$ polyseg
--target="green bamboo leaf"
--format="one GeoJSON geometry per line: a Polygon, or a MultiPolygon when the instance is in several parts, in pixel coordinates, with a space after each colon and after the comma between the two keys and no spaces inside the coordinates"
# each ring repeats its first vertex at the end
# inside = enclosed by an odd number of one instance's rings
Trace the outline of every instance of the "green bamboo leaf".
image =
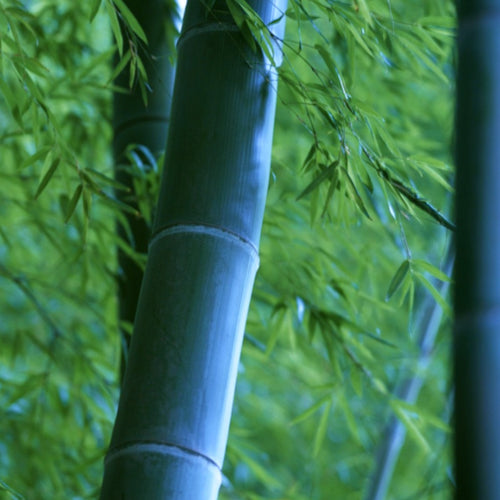
{"type": "Polygon", "coordinates": [[[320,419],[316,433],[314,439],[313,452],[313,456],[317,456],[324,442],[326,434],[328,427],[329,417],[330,411],[332,407],[332,399],[330,398],[325,405],[322,415],[320,419]]]}
{"type": "Polygon", "coordinates": [[[333,372],[338,381],[343,382],[344,382],[345,378],[338,356],[332,356],[334,357],[330,357],[330,361],[333,372]]]}
{"type": "Polygon", "coordinates": [[[121,57],[118,63],[114,69],[110,77],[107,82],[107,84],[109,84],[114,81],[117,77],[124,69],[131,59],[132,55],[131,56],[131,51],[127,51],[125,55],[121,57]]]}
{"type": "Polygon", "coordinates": [[[440,29],[447,28],[456,28],[457,21],[455,16],[427,16],[419,19],[418,24],[422,26],[435,27],[440,29]]]}
{"type": "Polygon", "coordinates": [[[67,208],[66,216],[64,222],[67,223],[70,219],[74,212],[81,195],[82,194],[83,184],[79,184],[76,188],[74,192],[72,197],[68,203],[67,208]]]}
{"type": "Polygon", "coordinates": [[[338,182],[339,172],[336,168],[330,180],[330,182],[325,200],[322,212],[321,217],[324,217],[327,211],[338,184],[338,182]]]}
{"type": "Polygon", "coordinates": [[[313,341],[316,332],[316,328],[318,324],[316,316],[313,312],[309,312],[308,320],[307,325],[308,338],[311,343],[313,341]]]}
{"type": "Polygon", "coordinates": [[[0,8],[0,32],[3,33],[7,33],[9,29],[9,19],[5,13],[3,9],[0,8]]]}
{"type": "Polygon", "coordinates": [[[391,401],[391,406],[397,416],[404,425],[409,434],[425,453],[431,453],[431,448],[428,442],[413,421],[411,417],[407,414],[405,410],[400,407],[399,402],[395,401],[391,401]]]}
{"type": "Polygon", "coordinates": [[[453,187],[451,186],[449,182],[440,175],[434,168],[429,166],[429,165],[424,164],[420,164],[418,168],[424,170],[427,175],[428,175],[437,182],[444,187],[447,191],[452,192],[454,191],[453,187]]]}
{"type": "Polygon", "coordinates": [[[330,110],[324,108],[322,104],[320,103],[316,103],[316,108],[315,108],[325,119],[332,127],[335,130],[339,129],[339,125],[337,121],[330,110]]]}
{"type": "Polygon", "coordinates": [[[313,47],[316,49],[328,68],[330,72],[332,75],[336,74],[336,66],[331,56],[331,54],[324,46],[320,44],[317,44],[313,47]]]}
{"type": "Polygon", "coordinates": [[[334,171],[340,161],[336,160],[328,166],[324,168],[322,172],[298,195],[295,201],[298,201],[308,194],[313,191],[323,182],[334,173],[334,171]]]}
{"type": "Polygon", "coordinates": [[[131,63],[129,67],[129,79],[128,83],[129,89],[132,89],[136,80],[137,66],[138,57],[133,57],[131,63]]]}
{"type": "Polygon", "coordinates": [[[390,150],[391,153],[397,158],[401,157],[401,153],[398,146],[397,142],[391,134],[387,129],[387,125],[384,123],[379,123],[375,122],[376,124],[376,131],[381,140],[383,145],[390,150]]]}
{"type": "Polygon", "coordinates": [[[90,12],[89,21],[92,22],[97,14],[99,9],[102,2],[102,0],[91,0],[91,7],[90,12]]]}
{"type": "Polygon", "coordinates": [[[260,36],[260,41],[259,46],[260,46],[271,65],[275,67],[277,66],[274,57],[274,46],[268,30],[266,27],[259,29],[258,33],[260,36]]]}
{"type": "Polygon", "coordinates": [[[246,20],[240,27],[240,32],[243,37],[246,41],[253,53],[257,53],[257,45],[255,37],[253,33],[252,32],[250,22],[249,24],[246,20]]]}
{"type": "Polygon", "coordinates": [[[30,156],[21,164],[20,169],[21,170],[33,164],[39,160],[43,159],[41,158],[46,158],[52,147],[48,146],[42,146],[37,152],[30,156]]]}
{"type": "Polygon", "coordinates": [[[400,287],[403,282],[407,276],[410,269],[410,264],[409,260],[405,260],[399,267],[392,279],[389,286],[386,296],[385,300],[388,301],[400,287]]]}
{"type": "Polygon", "coordinates": [[[389,395],[389,391],[385,383],[381,380],[378,378],[374,377],[371,379],[372,385],[376,391],[385,396],[389,395]]]}
{"type": "Polygon", "coordinates": [[[89,218],[91,208],[92,200],[92,195],[90,189],[85,189],[84,187],[83,192],[83,205],[84,213],[87,219],[89,218]]]}
{"type": "Polygon", "coordinates": [[[421,164],[428,165],[440,170],[447,171],[445,172],[450,172],[453,170],[452,166],[448,163],[437,159],[431,156],[421,154],[417,154],[409,157],[408,156],[408,160],[412,161],[420,165],[421,164]]]}
{"type": "Polygon", "coordinates": [[[441,46],[429,32],[427,29],[418,26],[415,28],[415,32],[418,36],[423,42],[427,49],[429,51],[433,52],[436,56],[445,57],[447,56],[446,48],[441,46]]]}
{"type": "Polygon", "coordinates": [[[123,56],[124,43],[121,29],[116,9],[112,1],[113,0],[106,0],[106,8],[110,21],[111,27],[118,49],[120,56],[123,56]]]}
{"type": "Polygon", "coordinates": [[[138,21],[134,15],[127,6],[122,0],[113,0],[115,4],[118,8],[125,21],[132,30],[144,43],[148,43],[147,37],[143,29],[138,21]]]}
{"type": "Polygon", "coordinates": [[[398,399],[397,404],[402,408],[417,415],[419,419],[422,423],[430,425],[445,432],[449,433],[453,432],[449,424],[440,418],[432,414],[425,410],[421,407],[403,400],[398,399]]]}
{"type": "Polygon", "coordinates": [[[19,105],[19,101],[3,78],[0,78],[0,90],[3,95],[13,117],[21,129],[25,128],[24,127],[22,119],[22,115],[20,111],[19,105]]]}
{"type": "Polygon", "coordinates": [[[290,427],[308,419],[315,413],[327,402],[331,399],[331,395],[327,395],[320,399],[296,417],[290,422],[290,427]]]}
{"type": "Polygon", "coordinates": [[[295,2],[291,2],[292,6],[287,10],[286,15],[287,19],[290,19],[300,21],[305,21],[307,20],[312,21],[316,20],[320,18],[319,16],[313,16],[306,13],[304,13],[298,10],[297,4],[295,2]],[[289,9],[293,8],[293,10],[289,9]]]}
{"type": "Polygon", "coordinates": [[[52,161],[47,171],[42,178],[33,199],[37,199],[43,191],[51,179],[58,167],[60,163],[60,158],[57,158],[52,161]]]}
{"type": "Polygon", "coordinates": [[[243,25],[244,25],[246,21],[246,17],[242,9],[238,3],[234,0],[226,0],[226,3],[232,17],[237,26],[241,29],[243,25]]]}
{"type": "Polygon", "coordinates": [[[371,25],[372,23],[371,14],[367,4],[366,0],[357,0],[357,5],[359,9],[359,13],[360,13],[367,24],[371,25]]]}
{"type": "Polygon", "coordinates": [[[267,342],[266,351],[266,355],[269,356],[272,352],[283,330],[283,326],[285,319],[287,311],[286,309],[282,309],[276,314],[272,317],[274,318],[272,331],[267,342]]]}
{"type": "Polygon", "coordinates": [[[450,282],[451,280],[446,274],[439,269],[428,262],[418,259],[412,259],[412,265],[413,267],[427,272],[437,279],[444,282],[450,282]]]}
{"type": "Polygon", "coordinates": [[[103,66],[108,66],[111,59],[113,55],[116,51],[116,47],[111,47],[110,49],[106,50],[94,57],[89,58],[87,62],[79,67],[75,76],[79,79],[82,79],[86,77],[94,71],[98,72],[102,71],[103,66]]]}
{"type": "Polygon", "coordinates": [[[442,308],[444,313],[451,317],[452,311],[450,306],[448,303],[434,286],[419,272],[414,272],[418,279],[432,295],[436,301],[442,308]]]}
{"type": "Polygon", "coordinates": [[[410,312],[413,311],[413,307],[415,288],[415,283],[413,279],[409,278],[404,280],[401,288],[400,289],[400,298],[398,302],[398,307],[402,307],[406,300],[408,300],[408,309],[410,312]]]}
{"type": "Polygon", "coordinates": [[[350,31],[354,38],[357,42],[363,49],[368,55],[371,58],[373,58],[373,52],[370,48],[366,43],[359,31],[358,28],[351,23],[347,23],[343,25],[350,31]]]}
{"type": "Polygon", "coordinates": [[[30,71],[30,72],[40,76],[46,77],[50,70],[45,66],[37,59],[30,57],[22,57],[22,64],[26,70],[30,71]]]}
{"type": "MultiPolygon", "coordinates": [[[[130,191],[130,187],[129,187],[124,184],[119,182],[115,179],[104,174],[88,166],[85,170],[86,175],[85,179],[90,179],[89,173],[96,177],[101,181],[110,186],[118,190],[125,191],[130,191]]],[[[95,186],[98,184],[92,181],[95,186]]],[[[124,168],[128,168],[128,166],[124,166],[124,168]]]]}
{"type": "Polygon", "coordinates": [[[136,60],[137,68],[139,72],[139,74],[144,82],[147,82],[148,80],[148,76],[145,67],[141,58],[137,57],[136,60]]]}
{"type": "Polygon", "coordinates": [[[356,394],[357,396],[361,397],[363,392],[362,379],[362,373],[360,369],[356,366],[352,366],[350,371],[350,375],[349,378],[351,386],[356,394]]]}
{"type": "Polygon", "coordinates": [[[360,443],[359,431],[358,429],[359,427],[357,423],[354,415],[350,407],[349,402],[346,398],[345,393],[339,394],[339,403],[341,407],[343,417],[345,418],[348,428],[351,434],[357,443],[360,443]]]}
{"type": "Polygon", "coordinates": [[[353,181],[348,172],[346,168],[342,168],[342,172],[343,171],[347,179],[346,187],[350,197],[355,203],[359,210],[370,220],[372,220],[360,195],[353,181]]]}
{"type": "Polygon", "coordinates": [[[117,209],[117,208],[126,213],[128,213],[137,217],[141,216],[137,209],[127,204],[122,202],[118,199],[110,195],[99,189],[97,190],[92,190],[100,197],[101,201],[112,208],[117,209]]]}
{"type": "Polygon", "coordinates": [[[311,146],[302,165],[302,169],[305,173],[306,172],[314,165],[316,161],[317,144],[316,140],[311,146]]]}
{"type": "MultiPolygon", "coordinates": [[[[28,88],[32,96],[40,102],[44,102],[45,98],[44,92],[40,86],[35,83],[24,67],[23,66],[22,70],[19,64],[14,64],[20,69],[19,73],[24,85],[28,88]]],[[[23,115],[24,113],[26,109],[23,109],[23,115]]]]}
{"type": "Polygon", "coordinates": [[[323,340],[324,346],[328,355],[328,359],[333,363],[336,358],[333,342],[334,331],[333,327],[325,322],[320,320],[319,322],[320,328],[320,332],[323,340]]]}

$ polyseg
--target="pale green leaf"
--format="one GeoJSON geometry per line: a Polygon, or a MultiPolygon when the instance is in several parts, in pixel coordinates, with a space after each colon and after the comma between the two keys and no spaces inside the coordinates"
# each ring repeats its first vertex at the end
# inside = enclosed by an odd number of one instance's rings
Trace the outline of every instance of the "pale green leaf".
{"type": "Polygon", "coordinates": [[[314,438],[313,451],[313,456],[317,456],[323,445],[327,432],[330,412],[332,407],[332,399],[330,398],[326,403],[323,410],[314,438]]]}
{"type": "Polygon", "coordinates": [[[46,187],[49,182],[57,169],[60,163],[60,157],[53,160],[48,169],[43,176],[40,182],[36,192],[33,198],[37,199],[46,187]]]}
{"type": "Polygon", "coordinates": [[[83,185],[79,184],[76,188],[71,198],[68,203],[66,210],[65,224],[69,221],[73,214],[82,193],[83,185]]]}
{"type": "Polygon", "coordinates": [[[290,423],[290,425],[295,425],[306,420],[316,413],[324,404],[331,400],[331,395],[327,395],[320,399],[314,403],[308,408],[303,412],[293,419],[290,423]]]}
{"type": "Polygon", "coordinates": [[[411,263],[414,269],[423,271],[427,272],[437,279],[444,282],[450,282],[451,280],[446,274],[439,269],[428,262],[423,260],[417,259],[412,259],[411,263]]]}
{"type": "Polygon", "coordinates": [[[410,269],[410,263],[408,260],[404,260],[400,265],[397,270],[390,283],[387,291],[385,300],[388,301],[401,286],[403,282],[406,278],[410,269]]]}

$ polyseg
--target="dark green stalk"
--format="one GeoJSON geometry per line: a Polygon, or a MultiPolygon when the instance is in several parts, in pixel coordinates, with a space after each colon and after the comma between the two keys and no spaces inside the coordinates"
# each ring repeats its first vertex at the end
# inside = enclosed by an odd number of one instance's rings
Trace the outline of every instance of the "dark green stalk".
{"type": "MultiPolygon", "coordinates": [[[[110,449],[106,459],[101,499],[139,499],[211,500],[216,498],[220,483],[243,332],[258,260],[258,248],[268,182],[276,96],[277,75],[258,47],[253,52],[247,39],[232,20],[225,1],[208,2],[189,0],[178,46],[178,63],[162,186],[124,383],[110,449]]],[[[248,2],[267,24],[282,16],[286,8],[286,1],[255,0],[248,2]]],[[[283,36],[283,22],[271,24],[271,28],[278,37],[283,36]]]]}
{"type": "Polygon", "coordinates": [[[500,0],[463,1],[459,5],[456,156],[457,166],[457,247],[456,274],[454,372],[456,392],[455,401],[455,447],[457,500],[497,500],[500,493],[500,242],[500,0]]]}

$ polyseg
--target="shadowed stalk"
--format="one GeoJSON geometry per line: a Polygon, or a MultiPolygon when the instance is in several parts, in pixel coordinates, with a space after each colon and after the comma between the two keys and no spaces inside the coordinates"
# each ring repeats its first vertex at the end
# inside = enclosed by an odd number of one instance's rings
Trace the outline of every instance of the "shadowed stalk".
{"type": "MultiPolygon", "coordinates": [[[[147,45],[121,25],[125,49],[129,48],[132,55],[131,61],[117,77],[114,83],[121,90],[114,92],[113,109],[113,150],[115,162],[115,178],[122,186],[116,193],[119,200],[136,209],[136,213],[126,212],[118,226],[119,236],[124,239],[138,256],[146,255],[151,229],[140,211],[135,183],[141,175],[147,175],[143,170],[152,168],[149,160],[144,155],[144,151],[156,159],[163,151],[166,141],[174,73],[169,46],[174,42],[168,38],[173,36],[173,21],[176,8],[175,2],[155,0],[126,0],[126,4],[145,32],[148,41],[147,45]],[[146,104],[139,79],[145,76],[139,74],[137,57],[142,63],[146,71],[148,91],[146,104]],[[128,154],[133,147],[135,160],[128,154]]],[[[132,325],[135,317],[138,298],[143,276],[143,268],[139,261],[119,247],[118,254],[118,276],[120,329],[122,337],[121,379],[123,379],[130,337],[123,327],[124,323],[132,325]]]]}
{"type": "Polygon", "coordinates": [[[456,143],[457,181],[457,241],[454,348],[455,415],[455,468],[458,500],[497,500],[500,492],[500,230],[500,0],[462,0],[458,5],[459,14],[456,143]]]}

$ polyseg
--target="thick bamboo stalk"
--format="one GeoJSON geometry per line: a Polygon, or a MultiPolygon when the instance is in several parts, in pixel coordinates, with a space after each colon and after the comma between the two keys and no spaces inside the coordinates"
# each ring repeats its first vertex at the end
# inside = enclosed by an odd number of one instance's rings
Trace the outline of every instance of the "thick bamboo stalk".
{"type": "MultiPolygon", "coordinates": [[[[123,90],[114,93],[113,106],[113,150],[115,162],[115,178],[129,190],[117,189],[117,195],[120,200],[135,208],[139,214],[132,170],[138,167],[130,162],[125,155],[127,148],[132,145],[144,147],[154,156],[158,156],[165,147],[174,76],[174,68],[171,62],[168,35],[173,36],[173,22],[175,3],[158,0],[125,0],[126,4],[141,25],[148,39],[146,48],[140,39],[132,49],[141,59],[147,72],[149,89],[147,105],[144,101],[137,81],[129,91],[129,69],[128,65],[118,76],[114,84],[123,90]],[[169,22],[171,34],[167,32],[169,22]]],[[[118,275],[119,319],[133,324],[143,275],[143,270],[137,262],[121,249],[118,249],[118,275]]],[[[131,244],[133,249],[140,254],[146,254],[151,229],[142,216],[125,213],[127,228],[120,224],[118,228],[119,235],[131,244]]],[[[123,332],[122,378],[124,373],[126,353],[130,336],[123,332]]],[[[130,33],[123,29],[126,49],[131,44],[130,33]]]]}
{"type": "Polygon", "coordinates": [[[495,500],[500,497],[500,171],[500,0],[479,1],[465,0],[459,3],[459,51],[457,93],[457,237],[454,372],[456,390],[455,405],[455,447],[457,500],[495,500]]]}
{"type": "MultiPolygon", "coordinates": [[[[237,370],[245,322],[258,260],[258,248],[267,188],[276,97],[276,72],[260,52],[253,53],[228,13],[225,1],[216,1],[209,13],[206,9],[209,2],[189,0],[178,46],[178,63],[162,187],[144,281],[141,292],[129,360],[110,449],[106,461],[101,499],[142,499],[211,500],[216,498],[221,479],[221,470],[227,438],[237,370]]],[[[249,2],[267,24],[280,18],[286,9],[285,0],[272,1],[261,0],[249,2]]],[[[283,36],[283,22],[271,25],[276,36],[283,36]]]]}

